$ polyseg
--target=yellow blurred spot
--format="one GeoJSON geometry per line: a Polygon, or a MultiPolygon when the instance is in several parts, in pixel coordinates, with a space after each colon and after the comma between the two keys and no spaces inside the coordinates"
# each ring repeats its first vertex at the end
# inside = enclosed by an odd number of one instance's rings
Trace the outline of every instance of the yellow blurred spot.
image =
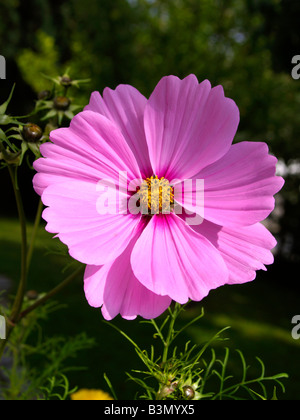
{"type": "Polygon", "coordinates": [[[82,389],[78,391],[71,395],[71,400],[113,400],[113,399],[108,393],[101,390],[91,389],[82,389]]]}

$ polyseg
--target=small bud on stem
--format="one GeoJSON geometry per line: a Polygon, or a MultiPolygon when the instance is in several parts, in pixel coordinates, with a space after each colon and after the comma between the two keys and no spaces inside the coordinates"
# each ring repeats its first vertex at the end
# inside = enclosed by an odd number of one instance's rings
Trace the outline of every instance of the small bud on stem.
{"type": "Polygon", "coordinates": [[[51,94],[49,90],[44,90],[38,93],[38,99],[40,100],[44,100],[49,98],[51,94]]]}
{"type": "Polygon", "coordinates": [[[36,143],[40,140],[43,135],[43,132],[41,128],[37,125],[32,123],[27,123],[23,128],[22,133],[23,137],[27,142],[32,143],[36,143]]]}
{"type": "Polygon", "coordinates": [[[60,82],[62,86],[67,87],[73,86],[72,85],[73,80],[68,76],[64,76],[60,78],[60,82]]]}
{"type": "Polygon", "coordinates": [[[188,386],[184,386],[183,389],[184,397],[189,400],[193,399],[195,396],[195,392],[193,388],[194,387],[188,386]]]}
{"type": "Polygon", "coordinates": [[[58,96],[54,98],[54,107],[57,111],[58,110],[66,111],[69,107],[71,103],[70,99],[66,97],[62,96],[58,96]]]}

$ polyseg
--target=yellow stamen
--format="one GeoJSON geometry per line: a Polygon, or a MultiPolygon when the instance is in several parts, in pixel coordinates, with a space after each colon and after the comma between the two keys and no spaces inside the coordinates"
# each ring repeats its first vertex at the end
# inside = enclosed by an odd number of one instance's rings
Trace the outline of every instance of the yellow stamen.
{"type": "Polygon", "coordinates": [[[152,176],[144,180],[139,190],[140,202],[143,214],[157,214],[161,213],[166,214],[170,213],[170,209],[174,202],[174,188],[170,185],[168,180],[163,177],[159,178],[156,176],[152,176]]]}

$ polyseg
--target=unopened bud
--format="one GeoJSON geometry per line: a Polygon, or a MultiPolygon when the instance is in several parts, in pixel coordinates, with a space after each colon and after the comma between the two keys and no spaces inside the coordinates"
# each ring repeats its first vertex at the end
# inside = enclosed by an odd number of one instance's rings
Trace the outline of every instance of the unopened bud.
{"type": "Polygon", "coordinates": [[[23,133],[23,138],[28,142],[30,142],[35,143],[39,141],[43,135],[43,132],[41,128],[37,125],[32,123],[27,123],[23,128],[22,135],[23,133]]]}
{"type": "Polygon", "coordinates": [[[195,396],[195,392],[193,388],[194,387],[188,386],[184,386],[183,389],[184,397],[189,400],[193,399],[195,396]]]}
{"type": "Polygon", "coordinates": [[[37,299],[39,295],[37,291],[33,290],[30,290],[26,292],[26,297],[30,300],[35,300],[37,299]]]}
{"type": "Polygon", "coordinates": [[[158,394],[160,398],[164,398],[173,393],[174,392],[174,388],[166,386],[165,386],[161,388],[158,394]]]}
{"type": "Polygon", "coordinates": [[[51,94],[50,91],[46,90],[44,90],[38,93],[38,99],[40,100],[44,100],[49,98],[51,94]]]}
{"type": "Polygon", "coordinates": [[[71,102],[69,98],[62,96],[58,96],[54,98],[54,107],[55,109],[64,111],[68,109],[70,105],[71,102]]]}
{"type": "Polygon", "coordinates": [[[73,86],[72,85],[73,80],[68,76],[64,76],[60,78],[60,82],[62,86],[67,87],[73,86]]]}

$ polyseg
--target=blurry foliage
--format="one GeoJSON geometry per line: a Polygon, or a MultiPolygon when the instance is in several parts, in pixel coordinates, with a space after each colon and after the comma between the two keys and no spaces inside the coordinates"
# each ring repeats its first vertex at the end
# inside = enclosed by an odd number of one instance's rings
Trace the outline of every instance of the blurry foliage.
{"type": "MultiPolygon", "coordinates": [[[[236,140],[266,141],[270,147],[271,152],[288,163],[290,159],[300,159],[300,119],[298,112],[300,101],[300,82],[291,78],[291,60],[294,55],[299,54],[300,40],[298,25],[300,14],[300,4],[298,0],[183,0],[89,0],[88,5],[80,0],[4,0],[0,0],[0,53],[16,64],[23,78],[35,91],[42,88],[43,80],[38,73],[62,73],[67,67],[75,77],[92,79],[88,90],[80,89],[80,102],[87,103],[91,90],[102,90],[107,86],[113,88],[120,83],[132,84],[145,95],[149,95],[160,78],[165,75],[172,74],[183,77],[191,73],[197,74],[198,80],[209,79],[213,85],[223,84],[226,95],[235,100],[241,112],[241,122],[236,140]]],[[[286,217],[282,226],[281,237],[291,234],[294,238],[293,256],[300,255],[299,192],[299,177],[293,175],[288,177],[282,194],[285,200],[286,217]]],[[[8,73],[12,83],[16,81],[13,74],[8,73]]]]}
{"type": "MultiPolygon", "coordinates": [[[[152,343],[150,351],[141,349],[137,343],[124,332],[113,324],[108,324],[114,328],[133,345],[137,354],[144,366],[143,370],[134,370],[126,375],[142,389],[143,393],[137,393],[137,399],[156,400],[231,400],[259,399],[266,400],[277,400],[277,388],[284,393],[286,388],[281,380],[289,378],[287,374],[281,373],[271,376],[267,376],[265,366],[262,360],[257,356],[256,360],[260,366],[260,371],[258,375],[249,374],[250,367],[246,362],[244,355],[240,350],[236,350],[239,356],[242,369],[240,378],[236,378],[230,371],[232,365],[230,361],[230,350],[226,347],[224,352],[225,356],[217,357],[216,352],[212,345],[219,341],[228,340],[222,334],[231,327],[224,328],[203,344],[199,346],[188,340],[182,352],[174,343],[180,334],[200,320],[204,315],[204,310],[197,316],[178,330],[175,326],[180,315],[187,306],[176,303],[173,308],[168,307],[168,314],[160,325],[154,320],[142,320],[143,324],[151,324],[155,331],[153,338],[159,340],[163,346],[163,354],[157,357],[157,348],[152,343]],[[268,383],[272,384],[271,393],[268,383]],[[210,356],[207,355],[207,350],[210,350],[210,356]]],[[[113,395],[117,399],[110,381],[104,376],[113,395]]]]}
{"type": "MultiPolygon", "coordinates": [[[[43,328],[43,323],[54,311],[61,310],[63,306],[52,301],[40,307],[24,319],[15,329],[8,343],[5,353],[5,359],[1,367],[0,376],[0,400],[33,400],[66,399],[75,390],[70,390],[68,380],[65,374],[71,371],[80,371],[85,369],[85,367],[78,367],[76,357],[81,351],[92,348],[95,344],[94,339],[87,337],[86,333],[81,333],[73,337],[57,336],[45,336],[43,328]]],[[[27,298],[25,301],[25,307],[31,304],[27,298]]],[[[1,307],[1,313],[5,313],[5,308],[1,307]]]]}
{"type": "Polygon", "coordinates": [[[37,93],[44,90],[48,86],[44,77],[41,77],[42,74],[53,75],[62,73],[57,65],[58,61],[58,52],[56,47],[54,38],[39,30],[36,35],[37,39],[37,51],[27,48],[22,50],[16,59],[25,81],[32,86],[32,87],[37,93]]]}

